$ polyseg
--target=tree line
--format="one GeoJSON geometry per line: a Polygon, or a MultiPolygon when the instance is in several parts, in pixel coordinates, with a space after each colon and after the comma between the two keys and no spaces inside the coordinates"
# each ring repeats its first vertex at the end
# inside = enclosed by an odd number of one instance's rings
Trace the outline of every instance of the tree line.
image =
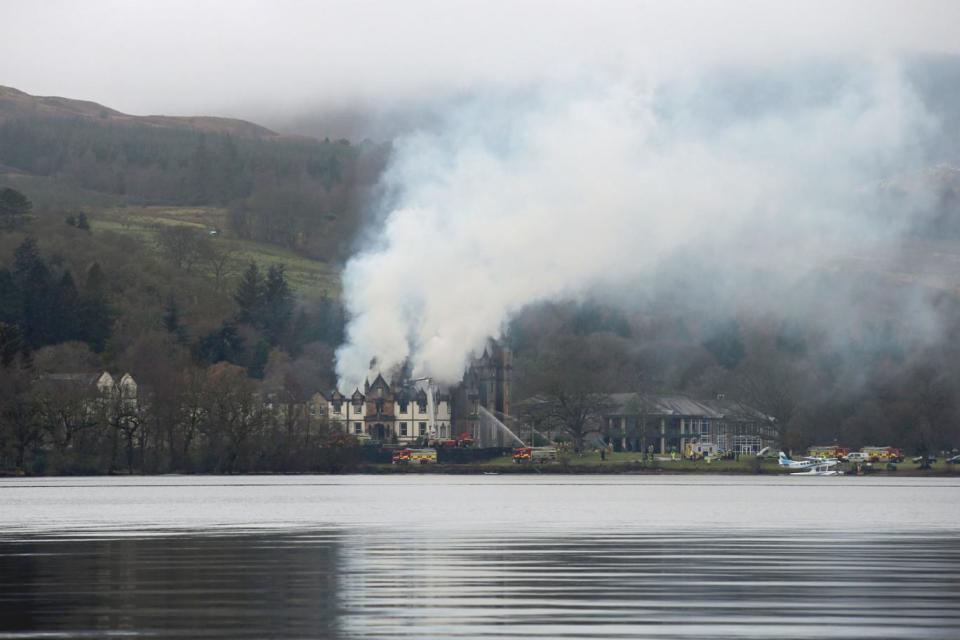
{"type": "Polygon", "coordinates": [[[302,400],[283,384],[273,390],[249,377],[243,368],[223,362],[205,368],[186,361],[181,369],[164,368],[147,376],[154,384],[127,388],[117,380],[102,388],[94,384],[99,375],[39,376],[27,366],[0,367],[0,471],[31,473],[77,474],[197,472],[216,473],[313,471],[334,472],[352,469],[361,461],[362,452],[357,442],[321,417],[313,416],[302,400]]]}
{"type": "MultiPolygon", "coordinates": [[[[104,230],[75,213],[64,218],[43,210],[0,234],[0,469],[30,472],[103,473],[114,471],[278,471],[334,469],[352,459],[351,448],[303,408],[313,394],[333,387],[333,351],[342,340],[345,318],[338,299],[328,296],[296,296],[282,264],[247,263],[241,274],[217,269],[207,261],[224,259],[222,247],[201,232],[157,234],[155,251],[141,239],[104,230]],[[89,383],[89,375],[109,370],[115,374],[130,372],[138,384],[137,403],[120,402],[121,394],[104,394],[89,383]],[[347,447],[336,457],[329,446],[347,447]]],[[[231,254],[230,266],[240,261],[231,254]]]]}
{"type": "MultiPolygon", "coordinates": [[[[122,123],[76,118],[21,116],[0,121],[0,163],[31,175],[47,177],[74,188],[111,195],[129,203],[181,205],[211,205],[229,207],[229,225],[240,237],[277,244],[313,256],[347,258],[350,240],[360,224],[360,211],[377,184],[389,152],[389,146],[304,138],[235,136],[228,133],[189,128],[160,127],[132,122],[122,123]]],[[[0,193],[0,222],[4,221],[3,199],[0,193]]]]}
{"type": "Polygon", "coordinates": [[[912,455],[931,454],[960,447],[960,316],[955,302],[944,301],[940,313],[945,326],[934,342],[912,340],[907,330],[900,330],[883,319],[840,344],[815,324],[800,324],[788,318],[748,316],[717,322],[691,314],[643,309],[630,313],[599,303],[546,304],[527,309],[514,320],[507,335],[515,355],[514,401],[518,414],[540,430],[563,433],[580,447],[591,433],[603,434],[607,427],[602,420],[612,392],[686,394],[694,398],[711,399],[719,395],[773,417],[780,446],[801,451],[814,444],[875,445],[899,446],[912,455]],[[520,400],[537,396],[539,403],[525,407],[520,400]]]}

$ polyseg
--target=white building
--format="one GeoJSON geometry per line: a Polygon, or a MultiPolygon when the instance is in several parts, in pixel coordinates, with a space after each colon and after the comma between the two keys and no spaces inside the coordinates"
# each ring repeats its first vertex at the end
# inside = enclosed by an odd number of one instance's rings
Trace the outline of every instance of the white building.
{"type": "Polygon", "coordinates": [[[393,387],[379,374],[372,383],[367,383],[363,392],[357,388],[348,398],[337,389],[327,394],[316,393],[310,401],[309,410],[311,417],[329,419],[331,423],[338,425],[343,432],[364,440],[410,444],[421,438],[444,440],[453,437],[451,426],[451,406],[449,394],[440,394],[437,389],[425,383],[393,387]]]}

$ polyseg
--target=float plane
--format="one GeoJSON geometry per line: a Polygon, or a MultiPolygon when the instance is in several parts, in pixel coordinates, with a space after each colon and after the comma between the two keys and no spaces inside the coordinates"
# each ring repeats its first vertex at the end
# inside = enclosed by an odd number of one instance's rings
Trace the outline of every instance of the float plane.
{"type": "Polygon", "coordinates": [[[809,470],[832,467],[838,464],[838,459],[832,459],[808,457],[801,460],[792,460],[781,450],[778,460],[780,466],[786,467],[799,470],[809,470]]]}

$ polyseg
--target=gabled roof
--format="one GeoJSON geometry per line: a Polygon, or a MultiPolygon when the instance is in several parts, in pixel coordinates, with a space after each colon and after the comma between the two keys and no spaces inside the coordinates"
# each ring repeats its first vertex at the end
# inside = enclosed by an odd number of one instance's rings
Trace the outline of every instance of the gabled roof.
{"type": "Polygon", "coordinates": [[[388,391],[390,390],[390,386],[383,377],[379,372],[374,381],[369,386],[369,388],[382,388],[388,391]]]}

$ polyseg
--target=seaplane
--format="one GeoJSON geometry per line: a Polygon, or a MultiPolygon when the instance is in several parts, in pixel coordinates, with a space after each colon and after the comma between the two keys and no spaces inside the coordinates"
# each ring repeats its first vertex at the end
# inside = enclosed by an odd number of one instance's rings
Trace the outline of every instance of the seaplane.
{"type": "Polygon", "coordinates": [[[785,453],[780,451],[778,461],[780,466],[799,470],[789,475],[814,475],[821,476],[842,475],[841,471],[832,468],[840,462],[836,459],[809,457],[804,458],[801,460],[791,460],[785,453]]]}

